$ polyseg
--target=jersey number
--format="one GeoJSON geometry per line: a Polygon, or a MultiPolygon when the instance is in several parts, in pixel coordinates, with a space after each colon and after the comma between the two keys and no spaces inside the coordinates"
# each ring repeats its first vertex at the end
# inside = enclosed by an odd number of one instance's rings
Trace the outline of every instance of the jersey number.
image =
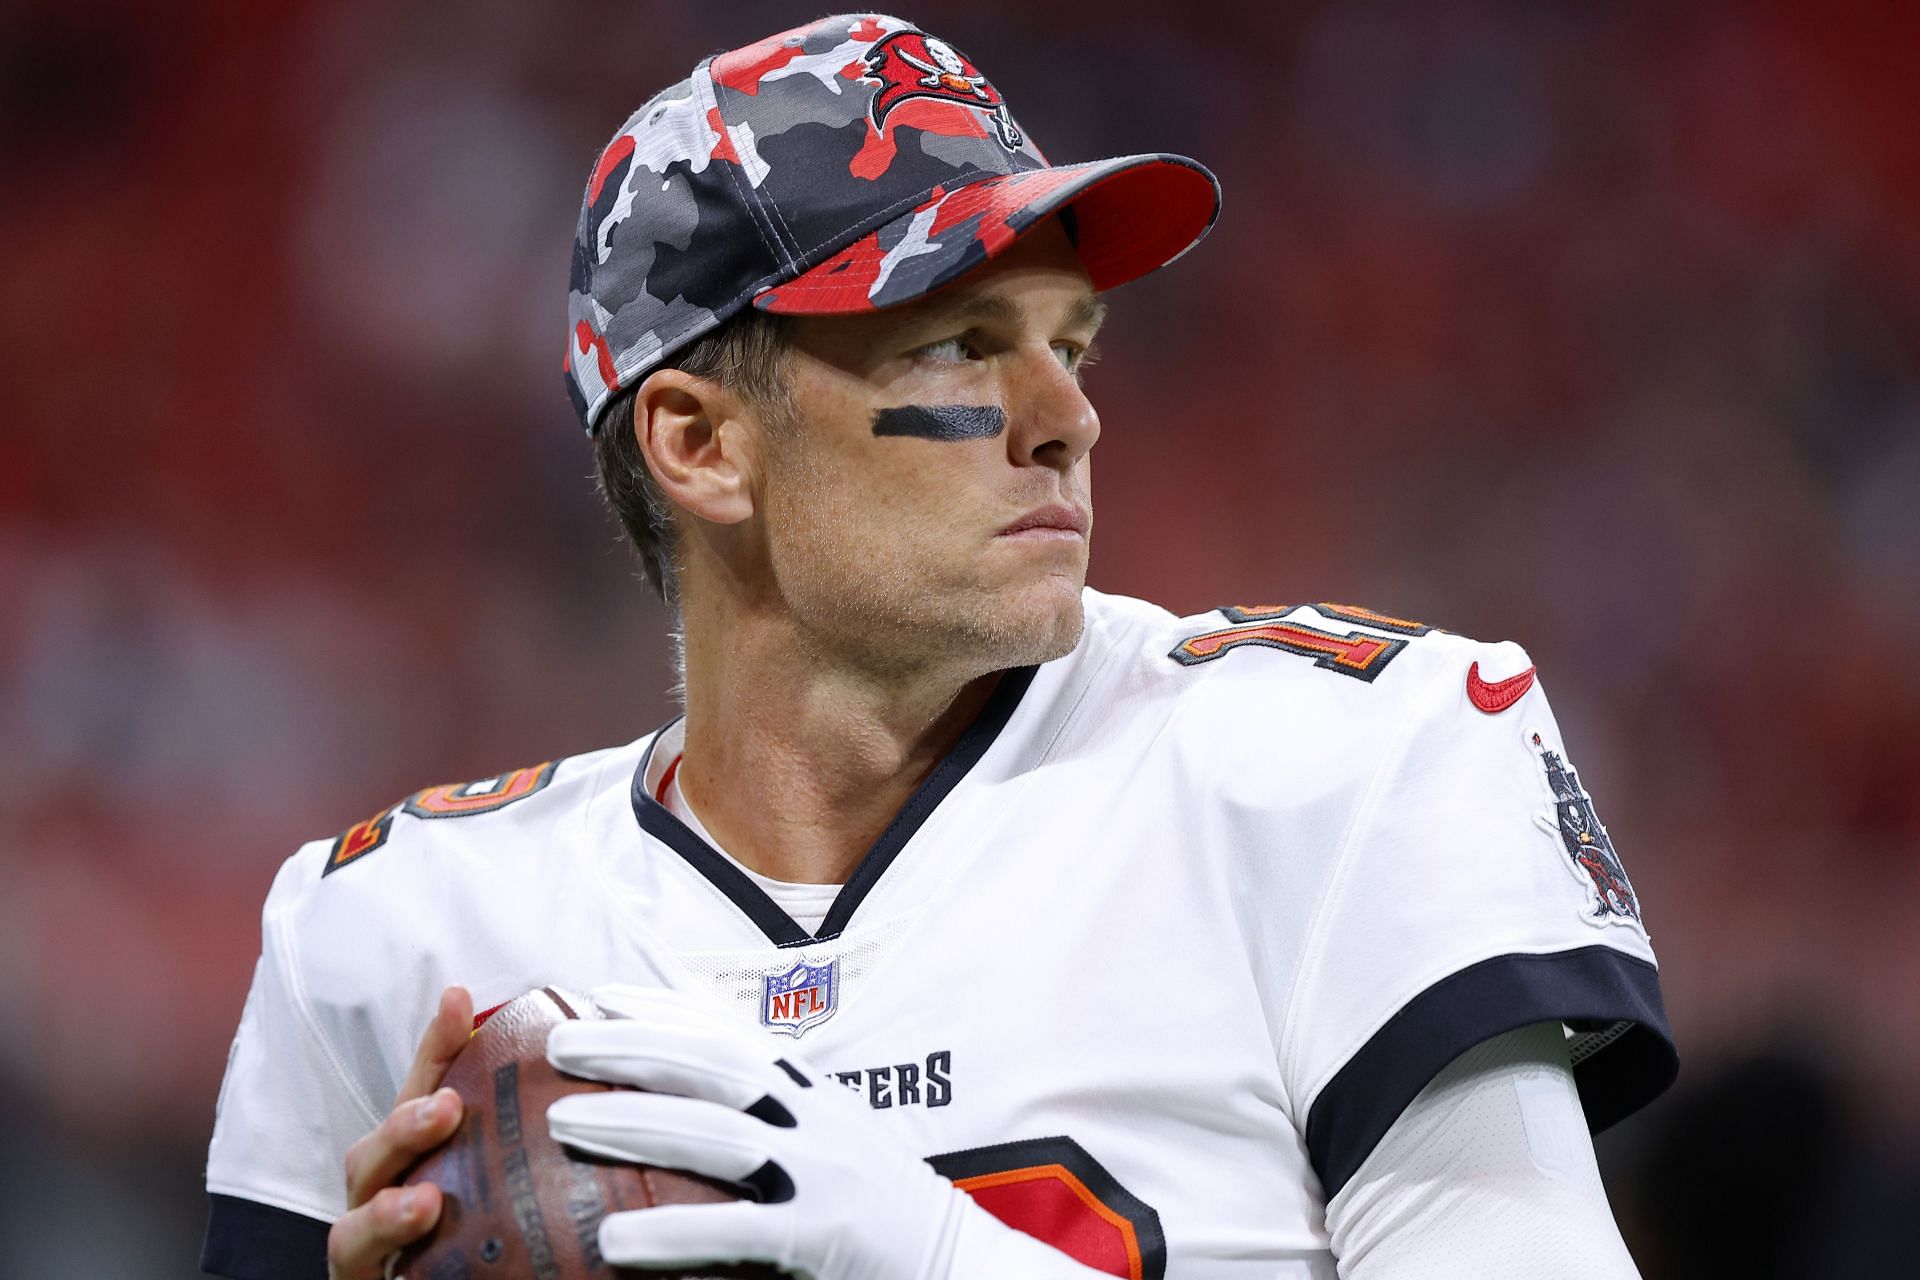
{"type": "Polygon", "coordinates": [[[1435,629],[1425,624],[1381,614],[1355,606],[1322,603],[1306,606],[1226,606],[1221,611],[1234,626],[1190,637],[1175,647],[1168,656],[1189,667],[1212,661],[1246,645],[1276,649],[1313,659],[1316,666],[1367,682],[1373,681],[1404,648],[1407,640],[1352,631],[1342,634],[1284,620],[1301,607],[1311,608],[1322,617],[1390,633],[1396,637],[1422,636],[1435,629]]]}
{"type": "Polygon", "coordinates": [[[427,820],[494,812],[544,789],[552,778],[558,761],[513,771],[478,782],[431,787],[418,792],[345,831],[335,841],[322,872],[323,877],[379,849],[389,837],[396,811],[427,820]]]}
{"type": "Polygon", "coordinates": [[[930,1164],[1003,1222],[1036,1238],[1094,1269],[1131,1280],[1164,1280],[1167,1253],[1157,1212],[1125,1189],[1078,1142],[1063,1136],[1018,1141],[932,1157],[930,1164]]]}

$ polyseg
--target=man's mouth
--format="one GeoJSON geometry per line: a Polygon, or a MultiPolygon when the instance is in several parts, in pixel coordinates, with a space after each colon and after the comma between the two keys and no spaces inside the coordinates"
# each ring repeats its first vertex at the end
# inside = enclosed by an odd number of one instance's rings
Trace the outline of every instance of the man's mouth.
{"type": "Polygon", "coordinates": [[[999,537],[1018,537],[1037,540],[1053,538],[1085,538],[1090,526],[1090,515],[1084,508],[1066,503],[1055,503],[1029,512],[1001,530],[999,537]]]}

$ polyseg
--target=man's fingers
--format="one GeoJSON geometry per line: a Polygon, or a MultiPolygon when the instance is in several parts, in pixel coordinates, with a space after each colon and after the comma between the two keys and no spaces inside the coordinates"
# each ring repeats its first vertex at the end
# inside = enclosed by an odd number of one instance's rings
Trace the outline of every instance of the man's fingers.
{"type": "Polygon", "coordinates": [[[365,1204],[350,1211],[332,1225],[328,1240],[329,1280],[378,1280],[383,1276],[386,1257],[394,1251],[422,1236],[436,1224],[443,1204],[439,1190],[429,1183],[405,1188],[386,1187],[365,1204]]]}
{"type": "Polygon", "coordinates": [[[572,1021],[555,1026],[548,1035],[548,1063],[565,1073],[710,1101],[742,1111],[787,1082],[772,1064],[779,1050],[744,1038],[734,1031],[723,1035],[670,1022],[644,1022],[616,1019],[600,1021],[572,1021]]]}
{"type": "Polygon", "coordinates": [[[744,1201],[726,1204],[666,1206],[609,1214],[601,1223],[597,1238],[602,1256],[610,1265],[654,1268],[687,1267],[761,1261],[780,1266],[790,1261],[789,1227],[783,1216],[765,1206],[744,1201]]]}
{"type": "Polygon", "coordinates": [[[346,1163],[348,1207],[355,1208],[374,1199],[419,1158],[447,1139],[457,1127],[462,1110],[461,1100],[453,1090],[442,1088],[422,1098],[398,1104],[378,1127],[348,1148],[346,1163]]]}
{"type": "Polygon", "coordinates": [[[443,990],[437,1011],[422,1037],[412,1064],[395,1102],[403,1102],[425,1095],[439,1086],[451,1061],[467,1043],[472,1033],[473,1004],[471,995],[465,988],[454,986],[443,990]]]}
{"type": "Polygon", "coordinates": [[[551,1104],[546,1112],[549,1134],[557,1141],[601,1156],[681,1170],[731,1182],[746,1182],[773,1159],[768,1140],[776,1131],[756,1119],[710,1103],[661,1094],[613,1091],[565,1095],[551,1104]]]}
{"type": "Polygon", "coordinates": [[[346,1159],[346,1185],[349,1210],[329,1231],[328,1252],[330,1280],[380,1280],[388,1254],[428,1232],[440,1215],[442,1200],[438,1188],[425,1183],[403,1188],[391,1185],[418,1159],[445,1141],[455,1131],[463,1111],[455,1091],[440,1086],[448,1065],[468,1041],[472,1028],[472,998],[464,988],[450,987],[443,992],[437,1010],[422,1037],[394,1107],[380,1125],[349,1148],[346,1159]]]}

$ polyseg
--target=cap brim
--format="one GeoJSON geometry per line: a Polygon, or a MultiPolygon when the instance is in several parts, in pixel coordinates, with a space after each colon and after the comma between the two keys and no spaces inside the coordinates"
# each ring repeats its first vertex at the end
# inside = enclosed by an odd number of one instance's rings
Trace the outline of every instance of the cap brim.
{"type": "Polygon", "coordinates": [[[794,278],[761,291],[752,302],[763,311],[794,315],[844,314],[870,311],[911,301],[957,279],[1004,250],[1051,215],[1071,205],[1076,249],[1096,291],[1103,291],[1153,271],[1175,260],[1205,237],[1220,209],[1220,187],[1213,174],[1194,160],[1157,153],[998,175],[935,193],[917,207],[887,223],[794,278]]]}

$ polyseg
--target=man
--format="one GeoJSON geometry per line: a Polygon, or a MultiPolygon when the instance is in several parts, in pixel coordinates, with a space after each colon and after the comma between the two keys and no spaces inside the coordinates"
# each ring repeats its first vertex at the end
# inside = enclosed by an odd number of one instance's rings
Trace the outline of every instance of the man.
{"type": "Polygon", "coordinates": [[[1193,619],[1084,589],[1096,416],[1079,383],[1111,288],[1179,257],[1218,211],[1212,175],[1178,156],[1049,167],[985,75],[955,49],[892,17],[832,17],[706,62],[631,118],[592,172],[576,242],[567,384],[599,451],[603,485],[682,628],[686,716],[628,746],[420,793],[287,862],[267,903],[262,957],[228,1071],[210,1157],[207,1268],[221,1275],[368,1277],[437,1219],[438,1191],[392,1185],[458,1123],[458,1099],[434,1088],[482,1006],[548,983],[596,991],[611,1020],[562,1026],[548,1044],[557,1067],[653,1090],[564,1100],[547,1114],[551,1134],[583,1151],[723,1177],[755,1193],[747,1202],[611,1215],[598,1244],[620,1266],[759,1261],[808,1277],[1615,1277],[1635,1274],[1608,1211],[1587,1136],[1662,1090],[1675,1067],[1640,909],[1522,652],[1348,606],[1234,606],[1193,619]]]}

